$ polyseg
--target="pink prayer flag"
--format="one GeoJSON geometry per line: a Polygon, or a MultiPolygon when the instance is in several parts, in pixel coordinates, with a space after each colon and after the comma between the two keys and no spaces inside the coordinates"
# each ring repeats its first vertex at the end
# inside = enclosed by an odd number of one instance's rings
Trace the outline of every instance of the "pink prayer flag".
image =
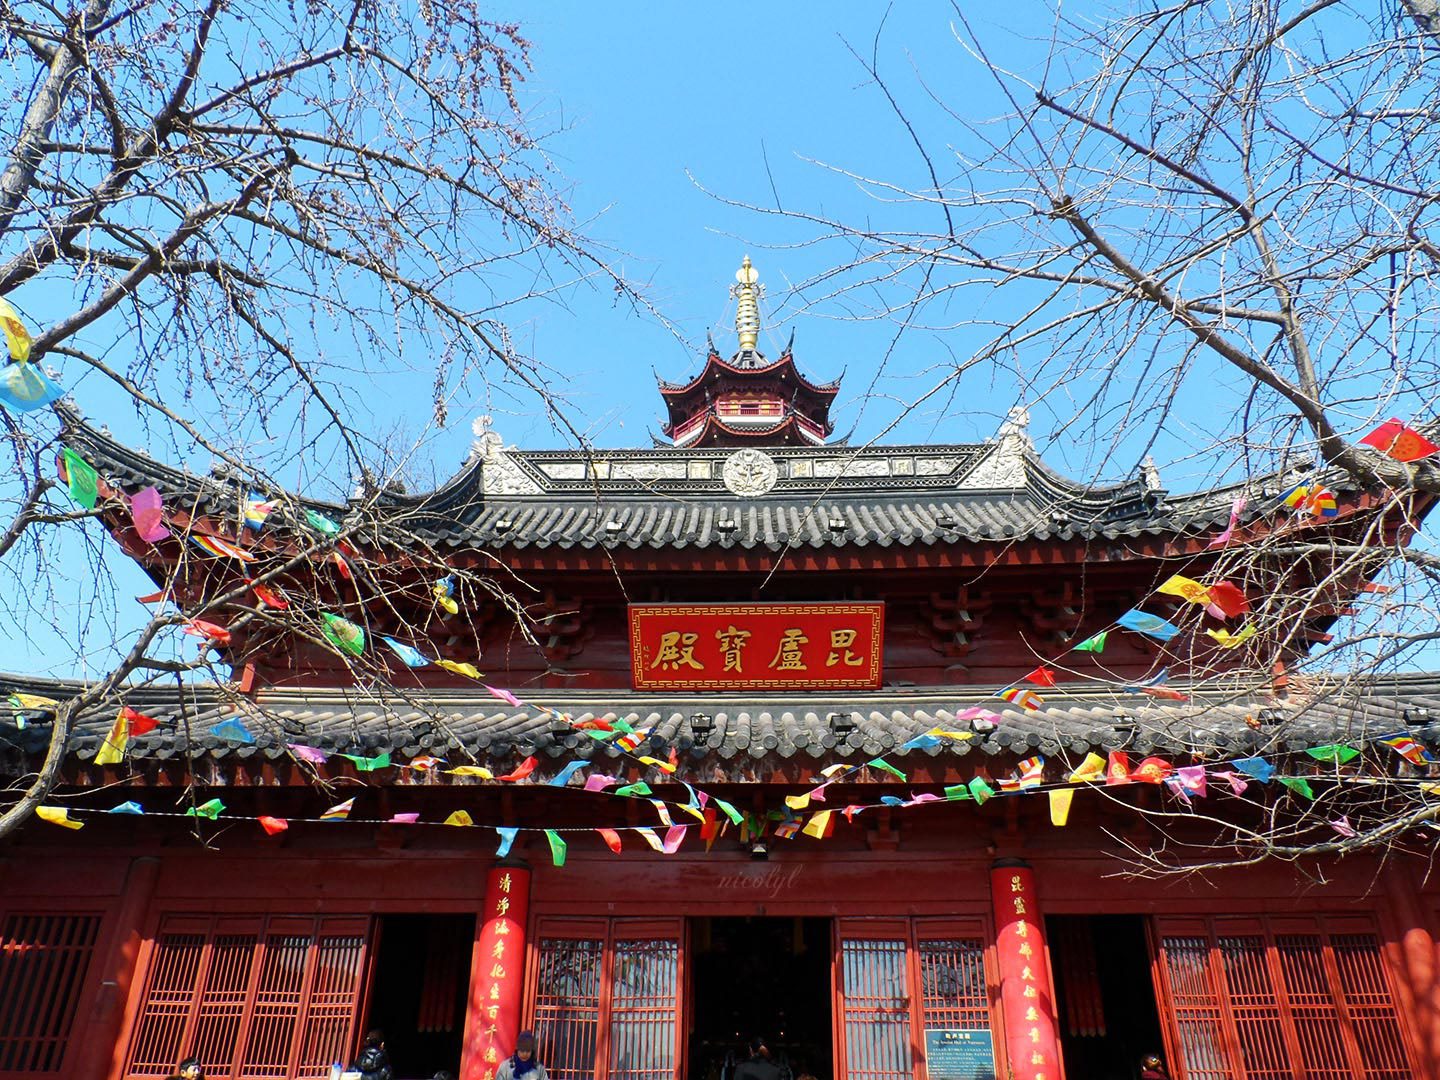
{"type": "Polygon", "coordinates": [[[923,793],[914,796],[903,804],[906,807],[917,805],[940,800],[941,796],[931,793],[923,793]]]}
{"type": "Polygon", "coordinates": [[[1231,540],[1247,501],[1245,495],[1235,497],[1233,503],[1227,528],[1207,544],[1207,548],[1223,547],[1228,544],[1231,540]]]}
{"type": "Polygon", "coordinates": [[[1330,826],[1341,836],[1345,838],[1356,838],[1358,834],[1349,821],[1347,816],[1342,816],[1329,822],[1330,826]]]}
{"type": "Polygon", "coordinates": [[[297,758],[312,764],[323,764],[327,759],[326,754],[317,748],[301,744],[287,744],[288,748],[297,758]]]}
{"type": "Polygon", "coordinates": [[[1214,774],[1220,776],[1227,780],[1234,794],[1238,795],[1242,794],[1247,790],[1249,781],[1244,775],[1235,771],[1218,771],[1214,774]]]}
{"type": "Polygon", "coordinates": [[[587,778],[583,789],[588,792],[602,792],[611,786],[615,785],[619,781],[614,777],[598,774],[592,774],[587,778]]]}
{"type": "Polygon", "coordinates": [[[665,854],[673,854],[677,851],[684,839],[689,825],[672,825],[667,831],[664,838],[662,849],[665,854]]]}
{"type": "Polygon", "coordinates": [[[825,802],[825,789],[829,783],[820,785],[809,792],[811,800],[815,802],[825,802]]]}
{"type": "Polygon", "coordinates": [[[420,816],[418,812],[395,813],[389,820],[388,818],[389,823],[404,824],[414,824],[419,822],[420,816]]]}
{"type": "Polygon", "coordinates": [[[494,687],[484,684],[482,684],[487,691],[494,697],[507,703],[514,707],[520,707],[522,703],[514,694],[507,690],[494,687]]]}
{"type": "Polygon", "coordinates": [[[1179,784],[1187,794],[1191,794],[1199,798],[1204,798],[1206,794],[1206,768],[1201,765],[1183,767],[1177,770],[1176,777],[1179,784]]]}
{"type": "Polygon", "coordinates": [[[163,523],[162,496],[155,487],[151,486],[136,493],[130,500],[133,521],[136,530],[142,540],[152,543],[168,538],[171,534],[163,523]]]}
{"type": "Polygon", "coordinates": [[[979,719],[988,720],[992,722],[999,722],[1003,718],[998,714],[980,707],[971,707],[958,714],[955,720],[960,721],[979,719]]]}

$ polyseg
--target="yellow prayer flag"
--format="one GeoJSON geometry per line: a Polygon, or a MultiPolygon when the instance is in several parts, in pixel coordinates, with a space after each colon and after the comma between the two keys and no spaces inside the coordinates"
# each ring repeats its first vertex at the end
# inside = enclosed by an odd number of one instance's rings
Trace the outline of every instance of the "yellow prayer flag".
{"type": "Polygon", "coordinates": [[[122,763],[129,737],[129,722],[125,710],[121,707],[106,738],[94,760],[95,765],[110,765],[122,763]]]}
{"type": "Polygon", "coordinates": [[[956,740],[967,740],[975,738],[974,732],[963,731],[948,730],[937,727],[929,730],[926,734],[933,737],[946,738],[956,740]]]}
{"type": "Polygon", "coordinates": [[[1219,643],[1222,648],[1231,649],[1236,648],[1255,635],[1257,631],[1253,624],[1246,626],[1233,635],[1226,629],[1209,630],[1205,633],[1219,643]]]}
{"type": "Polygon", "coordinates": [[[851,768],[853,766],[843,763],[837,763],[826,767],[821,771],[821,775],[828,779],[839,773],[851,768]]]}
{"type": "Polygon", "coordinates": [[[454,776],[473,777],[493,781],[494,777],[491,771],[484,767],[469,765],[465,765],[444,771],[454,776]]]}
{"type": "Polygon", "coordinates": [[[1052,826],[1063,827],[1067,822],[1070,809],[1075,790],[1066,788],[1053,789],[1048,792],[1052,826]]]}
{"type": "Polygon", "coordinates": [[[828,827],[832,811],[826,810],[817,813],[809,820],[802,830],[805,834],[818,839],[823,838],[828,827]]]}
{"type": "Polygon", "coordinates": [[[648,756],[637,756],[637,760],[644,764],[658,768],[667,773],[674,773],[676,770],[676,766],[666,761],[648,756]]]}
{"type": "Polygon", "coordinates": [[[1069,782],[1076,783],[1099,781],[1104,779],[1106,759],[1097,753],[1090,752],[1069,778],[1069,782]]]}
{"type": "Polygon", "coordinates": [[[28,360],[31,350],[32,338],[15,308],[7,301],[0,297],[0,328],[3,332],[11,359],[22,363],[28,360]]]}
{"type": "Polygon", "coordinates": [[[37,817],[50,823],[74,830],[83,828],[84,823],[80,821],[71,819],[66,808],[42,805],[36,808],[35,813],[37,817]]]}
{"type": "Polygon", "coordinates": [[[1198,582],[1180,575],[1174,575],[1158,587],[1157,592],[1180,597],[1190,603],[1203,605],[1210,602],[1209,591],[1205,586],[1198,582]]]}
{"type": "Polygon", "coordinates": [[[801,794],[785,796],[784,801],[787,807],[793,810],[799,811],[808,808],[811,798],[810,792],[806,792],[801,794]]]}
{"type": "Polygon", "coordinates": [[[474,823],[470,815],[465,810],[458,810],[451,813],[442,824],[454,826],[472,826],[474,823]]]}
{"type": "Polygon", "coordinates": [[[16,692],[9,695],[9,702],[13,708],[22,709],[41,710],[58,708],[59,702],[55,699],[43,696],[16,692]]]}
{"type": "Polygon", "coordinates": [[[444,669],[467,677],[479,681],[483,676],[473,664],[466,662],[460,662],[444,659],[437,659],[433,662],[444,669]]]}
{"type": "Polygon", "coordinates": [[[676,804],[678,809],[689,814],[703,823],[705,820],[705,814],[697,807],[684,804],[676,804]]]}

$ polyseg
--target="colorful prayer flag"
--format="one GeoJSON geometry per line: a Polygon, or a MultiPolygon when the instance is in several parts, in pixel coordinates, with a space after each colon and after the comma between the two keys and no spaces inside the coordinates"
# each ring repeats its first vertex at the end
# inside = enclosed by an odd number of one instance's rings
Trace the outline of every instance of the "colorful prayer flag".
{"type": "Polygon", "coordinates": [[[247,744],[253,744],[255,740],[253,735],[242,721],[236,717],[231,717],[215,724],[209,729],[212,736],[222,740],[247,744]]]}
{"type": "Polygon", "coordinates": [[[484,689],[493,697],[505,702],[515,708],[519,708],[523,707],[523,703],[510,691],[506,689],[493,687],[487,684],[482,684],[484,689]]]}
{"type": "Polygon", "coordinates": [[[1283,777],[1276,777],[1277,781],[1291,791],[1311,800],[1315,798],[1314,792],[1306,779],[1299,777],[1283,777]]]}
{"type": "Polygon", "coordinates": [[[1239,759],[1235,759],[1231,762],[1237,769],[1261,783],[1267,783],[1275,775],[1275,768],[1268,761],[1256,756],[1239,759]]]}
{"type": "Polygon", "coordinates": [[[1418,432],[1395,418],[1391,418],[1361,439],[1360,443],[1374,448],[1392,459],[1402,462],[1410,462],[1422,459],[1440,451],[1440,447],[1418,432]]]}
{"type": "Polygon", "coordinates": [[[632,784],[626,785],[616,788],[613,795],[624,797],[649,797],[652,793],[648,784],[642,781],[632,784]]]}
{"type": "Polygon", "coordinates": [[[5,364],[0,372],[0,401],[15,411],[22,412],[34,411],[51,404],[63,397],[63,391],[46,376],[37,364],[26,362],[5,364]]]}
{"type": "Polygon", "coordinates": [[[1078,783],[1098,781],[1104,779],[1106,763],[1105,758],[1094,752],[1089,752],[1081,763],[1071,774],[1069,778],[1069,783],[1078,783]]]}
{"type": "Polygon", "coordinates": [[[340,526],[325,515],[310,509],[306,509],[305,514],[306,521],[310,526],[328,537],[333,537],[339,534],[340,526]]]}
{"type": "Polygon", "coordinates": [[[1108,631],[1100,631],[1075,646],[1074,651],[1086,652],[1096,654],[1103,653],[1108,635],[1108,631]]]}
{"type": "Polygon", "coordinates": [[[1377,740],[1383,744],[1389,746],[1411,763],[1418,766],[1434,763],[1437,759],[1422,745],[1412,737],[1406,734],[1399,734],[1377,740]]]}
{"type": "Polygon", "coordinates": [[[462,765],[446,770],[449,775],[476,778],[484,780],[495,780],[494,774],[488,768],[474,765],[462,765]]]}
{"type": "Polygon", "coordinates": [[[463,810],[455,810],[443,822],[444,825],[459,827],[466,827],[473,826],[473,820],[467,811],[463,810]]]}
{"type": "Polygon", "coordinates": [[[596,831],[598,832],[610,850],[617,855],[622,853],[622,843],[621,838],[618,832],[609,828],[598,828],[596,831]]]}
{"type": "Polygon", "coordinates": [[[97,471],[77,453],[68,446],[61,449],[65,477],[71,498],[84,509],[94,509],[98,499],[99,480],[97,471]]]}
{"type": "Polygon", "coordinates": [[[1018,780],[1021,789],[1029,789],[1040,785],[1043,781],[1043,774],[1045,759],[1039,755],[1035,755],[1022,760],[1018,764],[1019,775],[1018,780]]]}
{"type": "Polygon", "coordinates": [[[68,809],[60,807],[40,805],[35,808],[35,815],[46,822],[73,830],[83,829],[84,822],[70,818],[68,809]]]}
{"type": "Polygon", "coordinates": [[[568,848],[566,841],[554,830],[546,828],[545,832],[552,854],[552,863],[557,868],[565,865],[568,848]]]}
{"type": "Polygon", "coordinates": [[[866,762],[867,766],[874,768],[894,776],[904,782],[908,780],[907,775],[899,769],[880,758],[876,758],[866,762]]]}
{"type": "Polygon", "coordinates": [[[1228,581],[1221,581],[1209,586],[1210,603],[1207,607],[1208,612],[1218,618],[1231,618],[1238,617],[1248,612],[1249,608],[1248,601],[1242,589],[1228,581]]]}
{"type": "Polygon", "coordinates": [[[495,831],[499,838],[496,854],[497,858],[505,858],[509,853],[519,830],[515,827],[496,827],[495,831]]]}
{"type": "Polygon", "coordinates": [[[458,604],[454,599],[454,580],[453,575],[448,575],[435,583],[432,590],[438,605],[450,615],[458,615],[459,608],[458,604]]]}
{"type": "Polygon", "coordinates": [[[1207,789],[1206,770],[1202,764],[1178,768],[1175,773],[1175,781],[1180,790],[1186,795],[1198,798],[1205,798],[1207,789]]]}
{"type": "Polygon", "coordinates": [[[1057,672],[1042,665],[1022,677],[1024,680],[1041,686],[1052,687],[1056,685],[1055,676],[1057,672]]]}
{"type": "Polygon", "coordinates": [[[358,755],[344,754],[337,755],[351,761],[358,772],[371,772],[391,766],[391,758],[388,751],[383,751],[373,758],[358,755]]]}
{"type": "Polygon", "coordinates": [[[12,360],[21,363],[28,361],[32,344],[32,340],[27,328],[16,310],[7,300],[0,298],[0,329],[5,337],[9,354],[12,360]]]}
{"type": "Polygon", "coordinates": [[[192,543],[209,554],[219,557],[226,557],[235,559],[242,562],[253,562],[257,557],[225,538],[206,534],[191,533],[189,537],[192,543]]]}
{"type": "Polygon", "coordinates": [[[827,809],[818,812],[811,817],[802,830],[804,834],[817,839],[823,839],[833,827],[832,818],[833,812],[827,809]]]}
{"type": "Polygon", "coordinates": [[[1206,634],[1217,642],[1222,648],[1233,649],[1238,647],[1257,633],[1256,627],[1252,623],[1244,627],[1234,634],[1225,629],[1212,629],[1206,630],[1206,634]]]}
{"type": "Polygon", "coordinates": [[[1066,825],[1074,795],[1074,789],[1062,788],[1048,791],[1050,815],[1052,825],[1056,827],[1062,827],[1066,825]]]}
{"type": "Polygon", "coordinates": [[[1111,751],[1108,756],[1106,771],[1106,781],[1107,786],[1131,783],[1131,773],[1128,755],[1125,751],[1111,751]]]}
{"type": "Polygon", "coordinates": [[[968,787],[972,798],[981,805],[997,793],[982,777],[976,776],[969,782],[968,787]]]}
{"type": "Polygon", "coordinates": [[[1347,763],[1359,755],[1360,751],[1354,747],[1341,744],[1332,744],[1307,748],[1306,753],[1316,760],[1341,764],[1347,763]]]}
{"type": "Polygon", "coordinates": [[[276,610],[286,610],[289,606],[288,601],[275,589],[266,584],[260,583],[252,583],[251,588],[253,593],[262,604],[276,610]]]}
{"type": "Polygon", "coordinates": [[[466,662],[459,662],[441,658],[437,658],[434,662],[437,666],[453,673],[459,674],[474,680],[478,681],[482,678],[482,674],[473,664],[466,662]]]}
{"type": "Polygon", "coordinates": [[[245,527],[258,531],[263,529],[267,519],[274,511],[275,505],[253,494],[243,502],[242,514],[245,527]]]}
{"type": "Polygon", "coordinates": [[[1356,838],[1358,834],[1349,821],[1348,816],[1343,815],[1338,818],[1329,822],[1332,829],[1341,836],[1348,839],[1356,838]]]}
{"type": "Polygon", "coordinates": [[[171,536],[169,529],[163,523],[163,500],[159,490],[150,485],[129,498],[133,525],[139,538],[148,543],[156,543],[171,536]]]}
{"type": "Polygon", "coordinates": [[[1171,764],[1157,757],[1152,756],[1144,759],[1136,767],[1131,775],[1133,780],[1146,783],[1159,784],[1174,770],[1171,764]]]}
{"type": "Polygon", "coordinates": [[[1136,609],[1131,609],[1117,618],[1116,623],[1123,628],[1149,636],[1163,643],[1172,639],[1180,633],[1180,628],[1158,616],[1136,609]]]}
{"type": "Polygon", "coordinates": [[[111,808],[107,813],[114,814],[139,815],[144,815],[143,807],[137,801],[127,800],[111,808]]]}
{"type": "Polygon", "coordinates": [[[289,826],[286,819],[266,815],[258,816],[258,821],[264,831],[269,835],[276,835],[287,830],[289,826]]]}
{"type": "Polygon", "coordinates": [[[1156,591],[1163,594],[1177,596],[1189,603],[1201,605],[1209,603],[1209,593],[1207,588],[1199,582],[1177,574],[1172,576],[1157,587],[1156,591]]]}
{"type": "Polygon", "coordinates": [[[398,641],[394,638],[382,635],[382,639],[392,651],[407,667],[416,668],[427,666],[431,663],[420,651],[409,645],[398,641]]]}
{"type": "Polygon", "coordinates": [[[204,639],[203,646],[228,647],[232,642],[231,635],[228,629],[215,623],[201,619],[190,619],[181,628],[181,632],[204,639]]]}
{"type": "Polygon", "coordinates": [[[1246,507],[1247,499],[1243,494],[1233,500],[1228,523],[1226,529],[1207,544],[1207,548],[1224,547],[1231,541],[1239,522],[1240,517],[1246,507]]]}
{"type": "Polygon", "coordinates": [[[353,809],[355,799],[351,798],[330,807],[320,815],[320,821],[335,821],[346,820],[353,809]]]}
{"type": "Polygon", "coordinates": [[[1016,687],[1011,687],[1000,692],[999,697],[1028,711],[1038,711],[1044,703],[1044,699],[1030,690],[1016,687]]]}
{"type": "Polygon", "coordinates": [[[287,743],[287,747],[297,759],[301,760],[314,765],[324,764],[327,759],[327,755],[319,749],[308,745],[287,743]]]}
{"type": "Polygon", "coordinates": [[[525,779],[533,773],[539,762],[537,757],[531,756],[523,760],[512,772],[496,777],[501,781],[513,782],[525,779]]]}
{"type": "Polygon", "coordinates": [[[674,854],[679,848],[687,833],[689,825],[670,825],[662,842],[662,853],[667,854],[674,854]]]}
{"type": "Polygon", "coordinates": [[[419,822],[420,816],[419,812],[400,812],[392,815],[387,821],[387,823],[400,824],[415,824],[419,822]]]}
{"type": "Polygon", "coordinates": [[[225,810],[225,806],[219,798],[213,798],[203,803],[188,808],[183,816],[200,818],[201,817],[214,821],[218,820],[218,816],[225,810]]]}
{"type": "Polygon", "coordinates": [[[363,628],[338,615],[322,611],[322,635],[342,652],[357,656],[364,651],[366,634],[363,628]]]}
{"type": "Polygon", "coordinates": [[[547,781],[549,786],[560,787],[566,786],[571,778],[581,769],[587,766],[589,762],[583,759],[569,762],[547,781]]]}

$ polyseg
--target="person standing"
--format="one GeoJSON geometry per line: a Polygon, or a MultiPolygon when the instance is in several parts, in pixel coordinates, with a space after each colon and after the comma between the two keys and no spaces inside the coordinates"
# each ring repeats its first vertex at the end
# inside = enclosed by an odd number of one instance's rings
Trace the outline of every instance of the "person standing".
{"type": "Polygon", "coordinates": [[[734,1074],[734,1080],[786,1080],[786,1073],[772,1058],[771,1052],[762,1037],[756,1036],[750,1042],[750,1058],[739,1065],[734,1074]]]}
{"type": "Polygon", "coordinates": [[[385,1047],[384,1035],[378,1028],[368,1032],[363,1040],[360,1053],[350,1071],[359,1073],[361,1080],[394,1080],[394,1076],[385,1047]]]}
{"type": "Polygon", "coordinates": [[[496,1080],[548,1080],[547,1072],[535,1055],[536,1040],[533,1032],[523,1031],[517,1036],[514,1053],[502,1063],[496,1075],[496,1080]]]}

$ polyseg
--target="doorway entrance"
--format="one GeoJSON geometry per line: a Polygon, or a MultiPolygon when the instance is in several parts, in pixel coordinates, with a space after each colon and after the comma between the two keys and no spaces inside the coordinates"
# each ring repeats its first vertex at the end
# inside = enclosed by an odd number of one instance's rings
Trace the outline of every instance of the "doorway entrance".
{"type": "Polygon", "coordinates": [[[1049,916],[1045,921],[1054,971],[1058,1028],[1067,1076],[1105,1080],[1134,1080],[1139,1076],[1141,1059],[1148,1054],[1163,1054],[1161,1027],[1156,1001],[1145,921],[1141,916],[1110,915],[1104,916],[1049,916]]]}
{"type": "Polygon", "coordinates": [[[832,921],[828,918],[726,917],[691,919],[690,931],[691,983],[687,1075],[694,1080],[730,1080],[735,1065],[747,1058],[749,1040],[758,1035],[764,1038],[777,1062],[795,1078],[807,1072],[821,1080],[833,1078],[831,988],[832,921]]]}
{"type": "Polygon", "coordinates": [[[475,926],[474,915],[385,915],[378,918],[378,946],[373,967],[366,1021],[367,1029],[381,1029],[394,1073],[398,1077],[428,1077],[443,1069],[459,1074],[475,926]]]}

